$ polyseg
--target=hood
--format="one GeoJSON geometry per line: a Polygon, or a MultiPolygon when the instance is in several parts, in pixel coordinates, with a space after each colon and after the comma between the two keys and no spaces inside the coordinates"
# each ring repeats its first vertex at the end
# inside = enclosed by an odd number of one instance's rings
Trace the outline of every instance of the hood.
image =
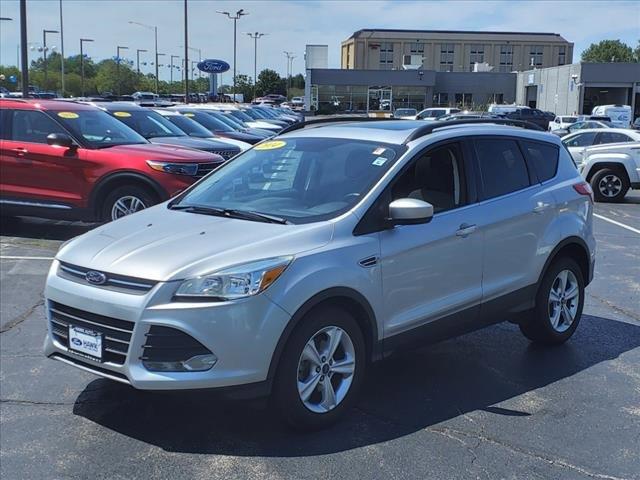
{"type": "Polygon", "coordinates": [[[264,139],[264,138],[253,135],[247,133],[235,132],[216,132],[216,135],[222,137],[240,141],[251,144],[254,144],[264,139]]]}
{"type": "Polygon", "coordinates": [[[229,148],[227,144],[216,142],[217,145],[205,139],[200,139],[187,136],[177,136],[173,137],[159,137],[148,139],[155,144],[164,144],[180,146],[200,150],[211,151],[229,148]]]}
{"type": "Polygon", "coordinates": [[[333,233],[333,224],[325,222],[302,225],[282,225],[219,217],[169,210],[165,203],[122,218],[91,231],[70,241],[57,254],[56,259],[71,264],[104,272],[157,281],[179,280],[209,273],[229,266],[272,257],[298,254],[321,247],[331,240],[333,233]]]}
{"type": "Polygon", "coordinates": [[[144,157],[145,159],[170,160],[174,161],[203,162],[212,162],[219,161],[218,156],[210,153],[196,150],[182,146],[172,145],[163,145],[150,143],[148,144],[120,145],[111,147],[107,150],[111,153],[129,156],[144,157]]]}

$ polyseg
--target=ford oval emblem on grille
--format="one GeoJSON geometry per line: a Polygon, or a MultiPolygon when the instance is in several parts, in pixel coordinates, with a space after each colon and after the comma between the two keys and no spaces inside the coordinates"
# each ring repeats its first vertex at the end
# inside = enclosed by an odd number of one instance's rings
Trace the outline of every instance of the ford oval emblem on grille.
{"type": "Polygon", "coordinates": [[[104,273],[96,271],[89,271],[85,273],[85,277],[86,281],[92,284],[97,285],[101,285],[107,282],[107,277],[104,273]]]}

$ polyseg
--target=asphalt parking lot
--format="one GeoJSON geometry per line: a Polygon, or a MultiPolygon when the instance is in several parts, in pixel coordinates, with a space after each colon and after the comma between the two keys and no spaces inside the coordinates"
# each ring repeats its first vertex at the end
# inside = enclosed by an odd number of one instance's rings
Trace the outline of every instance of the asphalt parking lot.
{"type": "Polygon", "coordinates": [[[262,402],[229,401],[209,392],[147,394],[44,358],[41,351],[45,330],[42,293],[47,267],[61,242],[87,230],[90,226],[30,219],[3,221],[1,242],[0,403],[0,478],[5,479],[255,478],[468,479],[640,479],[640,194],[630,194],[623,205],[596,204],[595,224],[598,252],[595,281],[588,287],[583,319],[574,338],[565,345],[549,349],[531,346],[513,324],[504,324],[389,359],[372,367],[361,400],[343,422],[325,431],[304,435],[285,430],[262,402]]]}

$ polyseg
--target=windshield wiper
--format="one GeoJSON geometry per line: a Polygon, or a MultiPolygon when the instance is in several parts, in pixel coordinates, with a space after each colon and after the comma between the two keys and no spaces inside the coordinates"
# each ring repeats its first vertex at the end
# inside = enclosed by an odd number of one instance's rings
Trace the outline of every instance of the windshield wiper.
{"type": "Polygon", "coordinates": [[[249,211],[233,209],[225,209],[224,213],[228,215],[236,218],[240,218],[257,221],[261,221],[269,223],[286,224],[290,224],[289,221],[281,217],[266,214],[253,211],[249,211]]]}
{"type": "Polygon", "coordinates": [[[290,222],[283,218],[275,216],[252,211],[248,211],[235,209],[225,209],[214,207],[195,205],[170,205],[168,208],[172,210],[180,210],[192,213],[233,218],[269,223],[286,224],[290,224],[290,222]]]}

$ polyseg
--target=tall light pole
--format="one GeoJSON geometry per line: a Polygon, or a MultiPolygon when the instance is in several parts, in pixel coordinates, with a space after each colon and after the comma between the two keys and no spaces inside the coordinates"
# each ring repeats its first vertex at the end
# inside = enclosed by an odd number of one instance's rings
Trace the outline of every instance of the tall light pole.
{"type": "Polygon", "coordinates": [[[59,0],[59,5],[60,27],[60,37],[61,59],[61,95],[64,99],[65,89],[65,80],[64,57],[64,44],[63,21],[63,15],[62,0],[59,0]]]}
{"type": "Polygon", "coordinates": [[[137,73],[140,74],[140,53],[145,53],[149,51],[145,49],[136,49],[136,59],[137,73]]]}
{"type": "Polygon", "coordinates": [[[188,49],[189,51],[188,42],[188,0],[184,0],[184,43],[185,67],[185,86],[184,84],[185,92],[185,103],[189,103],[189,87],[188,80],[189,82],[188,67],[189,63],[188,56],[188,49]]]}
{"type": "Polygon", "coordinates": [[[23,98],[28,98],[29,89],[28,62],[28,50],[27,27],[27,17],[26,0],[20,0],[20,22],[21,54],[21,68],[22,90],[23,98]]]}
{"type": "Polygon", "coordinates": [[[248,15],[248,12],[244,12],[244,10],[240,9],[233,16],[229,12],[223,11],[218,11],[216,12],[227,16],[228,18],[233,20],[234,24],[234,34],[233,73],[233,98],[235,103],[236,97],[236,63],[237,41],[237,20],[243,16],[248,15]]]}
{"type": "Polygon", "coordinates": [[[80,53],[81,75],[81,96],[84,97],[85,93],[85,87],[84,80],[85,82],[84,65],[84,60],[83,43],[86,42],[92,42],[95,40],[86,38],[81,38],[80,41],[80,53]]]}
{"type": "Polygon", "coordinates": [[[46,35],[49,33],[60,33],[56,30],[51,30],[43,29],[43,57],[44,79],[44,89],[47,90],[47,52],[46,35]]]}
{"type": "Polygon", "coordinates": [[[158,59],[159,56],[158,51],[158,30],[157,26],[148,25],[146,24],[134,21],[128,21],[129,24],[137,25],[154,31],[155,53],[155,93],[158,94],[159,86],[159,80],[158,59]]]}
{"type": "Polygon", "coordinates": [[[174,66],[174,58],[178,59],[181,57],[178,55],[171,55],[170,68],[170,82],[172,85],[173,81],[173,71],[175,67],[174,66]]]}
{"type": "Polygon", "coordinates": [[[121,94],[120,70],[120,51],[128,49],[128,47],[124,46],[117,46],[116,66],[117,72],[116,74],[117,78],[117,82],[118,96],[122,95],[121,94]]]}
{"type": "Polygon", "coordinates": [[[284,51],[283,53],[286,55],[287,59],[287,84],[286,82],[287,88],[287,100],[289,96],[289,94],[291,77],[291,73],[293,61],[293,59],[297,57],[292,52],[284,51]]]}
{"type": "Polygon", "coordinates": [[[254,78],[253,99],[255,100],[256,96],[257,82],[257,45],[258,39],[268,34],[264,33],[256,32],[254,33],[245,33],[249,36],[254,40],[254,78]]]}

